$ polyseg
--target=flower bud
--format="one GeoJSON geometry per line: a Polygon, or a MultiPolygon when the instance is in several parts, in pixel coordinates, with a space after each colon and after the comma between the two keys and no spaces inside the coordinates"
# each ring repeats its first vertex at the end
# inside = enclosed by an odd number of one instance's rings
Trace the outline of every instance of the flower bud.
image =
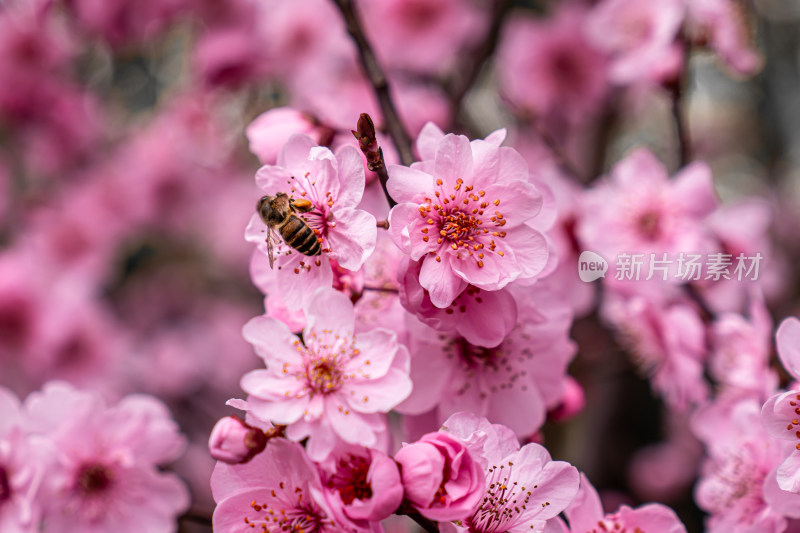
{"type": "Polygon", "coordinates": [[[235,416],[229,416],[219,420],[212,431],[209,440],[209,449],[211,454],[216,460],[231,464],[241,464],[249,461],[266,447],[268,439],[263,431],[247,424],[235,416]]]}
{"type": "Polygon", "coordinates": [[[397,452],[395,459],[401,467],[401,476],[406,499],[420,514],[432,520],[441,521],[457,520],[468,516],[479,502],[484,493],[485,481],[483,473],[463,442],[458,438],[443,432],[425,434],[418,442],[407,445],[397,452]]]}

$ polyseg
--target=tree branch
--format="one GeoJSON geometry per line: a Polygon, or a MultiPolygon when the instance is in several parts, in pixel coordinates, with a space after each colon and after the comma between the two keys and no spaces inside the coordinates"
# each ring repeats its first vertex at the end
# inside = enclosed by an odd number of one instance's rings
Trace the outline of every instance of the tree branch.
{"type": "Polygon", "coordinates": [[[495,0],[494,7],[488,31],[484,39],[472,52],[464,54],[465,62],[461,67],[455,70],[452,76],[445,84],[445,89],[449,96],[451,116],[455,119],[460,111],[465,96],[476,80],[485,62],[494,52],[498,44],[502,27],[509,12],[514,4],[513,0],[495,0]]]}
{"type": "Polygon", "coordinates": [[[403,165],[408,166],[415,161],[411,140],[400,118],[391,96],[388,81],[365,34],[353,0],[334,0],[344,18],[348,32],[354,41],[357,47],[361,64],[378,100],[388,133],[394,144],[403,165]]]}
{"type": "Polygon", "coordinates": [[[671,108],[674,121],[679,153],[679,166],[684,168],[691,160],[691,144],[689,134],[684,115],[683,104],[684,89],[688,75],[688,71],[691,51],[690,45],[681,33],[679,39],[684,43],[685,53],[685,57],[681,69],[676,79],[667,85],[671,98],[671,108]]]}

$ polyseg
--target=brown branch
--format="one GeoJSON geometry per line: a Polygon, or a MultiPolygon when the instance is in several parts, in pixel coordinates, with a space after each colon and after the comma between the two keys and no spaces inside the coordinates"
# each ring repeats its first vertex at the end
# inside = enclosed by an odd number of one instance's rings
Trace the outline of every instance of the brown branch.
{"type": "Polygon", "coordinates": [[[353,0],[334,0],[344,18],[348,32],[354,41],[357,47],[361,64],[378,100],[383,116],[387,130],[396,148],[402,164],[408,166],[415,161],[411,139],[404,127],[392,99],[388,81],[365,34],[353,0]]]}
{"type": "Polygon", "coordinates": [[[385,219],[384,220],[376,221],[376,225],[378,228],[382,228],[388,230],[389,228],[389,221],[385,219]]]}
{"type": "Polygon", "coordinates": [[[212,514],[206,510],[202,510],[195,508],[191,508],[177,519],[180,521],[189,521],[197,523],[202,525],[206,525],[212,528],[212,514]]]}
{"type": "Polygon", "coordinates": [[[573,164],[564,152],[562,147],[558,141],[554,138],[538,120],[534,119],[533,128],[544,143],[551,152],[559,167],[565,172],[581,182],[586,181],[580,171],[573,164]]]}
{"type": "Polygon", "coordinates": [[[438,525],[434,522],[426,518],[421,515],[416,513],[405,515],[410,518],[416,523],[425,531],[428,533],[439,533],[440,531],[438,525]]]}
{"type": "Polygon", "coordinates": [[[450,79],[445,82],[445,89],[449,96],[451,116],[455,119],[460,111],[464,98],[478,77],[484,64],[492,55],[496,49],[504,22],[514,3],[513,0],[495,0],[490,24],[486,35],[474,50],[464,54],[465,60],[461,66],[455,70],[450,79]]]}
{"type": "Polygon", "coordinates": [[[674,121],[679,155],[679,167],[685,167],[692,159],[690,138],[684,114],[683,105],[683,99],[688,71],[691,49],[690,45],[682,33],[678,38],[683,42],[685,49],[685,55],[681,70],[675,79],[668,83],[666,85],[671,97],[671,110],[674,121]]]}

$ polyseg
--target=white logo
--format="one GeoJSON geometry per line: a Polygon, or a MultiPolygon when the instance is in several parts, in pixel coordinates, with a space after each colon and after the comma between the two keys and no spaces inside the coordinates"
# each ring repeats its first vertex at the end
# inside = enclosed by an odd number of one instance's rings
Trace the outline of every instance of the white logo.
{"type": "Polygon", "coordinates": [[[580,255],[578,262],[578,274],[581,280],[585,282],[591,282],[604,277],[608,269],[608,263],[604,257],[592,251],[583,251],[580,255]]]}

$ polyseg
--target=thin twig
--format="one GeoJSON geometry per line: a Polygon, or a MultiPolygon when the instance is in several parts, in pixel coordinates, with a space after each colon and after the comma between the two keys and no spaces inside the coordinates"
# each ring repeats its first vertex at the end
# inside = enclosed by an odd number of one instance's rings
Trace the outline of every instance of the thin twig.
{"type": "Polygon", "coordinates": [[[364,286],[363,289],[365,291],[384,292],[391,293],[395,293],[395,294],[399,293],[398,289],[394,288],[390,288],[371,286],[364,286]]]}
{"type": "Polygon", "coordinates": [[[389,222],[387,219],[383,219],[385,220],[376,221],[376,225],[378,228],[389,229],[389,222]]]}
{"type": "Polygon", "coordinates": [[[408,166],[416,160],[413,154],[411,139],[404,127],[392,99],[388,81],[365,34],[361,21],[355,7],[353,0],[333,0],[344,17],[348,32],[354,41],[358,49],[360,61],[367,77],[374,90],[380,106],[388,133],[394,144],[403,165],[408,166]]]}
{"type": "Polygon", "coordinates": [[[671,98],[671,108],[674,121],[678,146],[679,160],[680,167],[686,166],[691,160],[691,144],[689,134],[684,115],[683,104],[684,89],[688,75],[688,71],[691,49],[687,39],[686,40],[681,34],[680,38],[684,44],[685,50],[685,58],[677,78],[667,85],[671,98]]]}
{"type": "Polygon", "coordinates": [[[449,96],[451,116],[455,119],[460,111],[464,98],[478,77],[484,64],[493,54],[499,41],[501,31],[507,16],[514,4],[513,0],[496,0],[487,34],[474,50],[469,53],[464,54],[465,60],[464,64],[454,70],[452,77],[445,84],[445,89],[449,96]]]}

